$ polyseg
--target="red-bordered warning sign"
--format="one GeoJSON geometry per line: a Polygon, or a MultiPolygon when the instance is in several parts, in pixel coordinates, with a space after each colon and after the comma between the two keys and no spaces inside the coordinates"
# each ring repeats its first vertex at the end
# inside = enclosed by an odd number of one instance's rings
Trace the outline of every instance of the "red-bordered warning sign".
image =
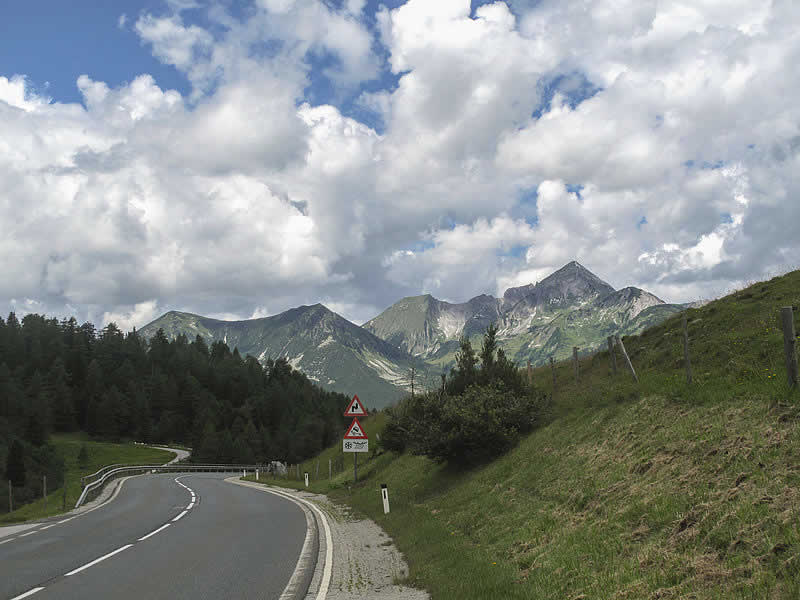
{"type": "Polygon", "coordinates": [[[344,414],[346,416],[367,416],[366,410],[357,395],[354,395],[344,414]]]}
{"type": "Polygon", "coordinates": [[[344,436],[344,439],[368,439],[367,435],[357,418],[354,418],[348,430],[344,436]]]}

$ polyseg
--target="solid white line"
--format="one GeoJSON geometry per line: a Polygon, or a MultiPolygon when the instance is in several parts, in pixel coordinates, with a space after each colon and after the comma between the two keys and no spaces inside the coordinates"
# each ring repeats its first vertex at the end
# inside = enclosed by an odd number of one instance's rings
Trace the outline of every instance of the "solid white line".
{"type": "Polygon", "coordinates": [[[48,529],[56,525],[56,523],[52,523],[54,524],[48,525],[46,526],[41,528],[40,531],[48,529]]]}
{"type": "Polygon", "coordinates": [[[143,541],[163,530],[170,526],[170,522],[142,537],[137,540],[139,541],[143,541]]]}
{"type": "Polygon", "coordinates": [[[187,504],[186,510],[189,510],[193,508],[194,504],[194,502],[191,502],[188,506],[187,504]]]}
{"type": "Polygon", "coordinates": [[[314,504],[305,500],[280,491],[245,482],[241,482],[231,481],[233,483],[260,490],[277,495],[281,496],[292,501],[302,503],[308,506],[318,514],[324,526],[326,538],[326,554],[322,580],[315,600],[325,600],[329,588],[332,575],[332,537],[329,525],[323,512],[314,504]]]}
{"type": "Polygon", "coordinates": [[[72,517],[56,522],[59,524],[61,524],[72,520],[76,517],[72,517]]]}
{"type": "Polygon", "coordinates": [[[173,519],[172,520],[173,522],[177,521],[183,517],[187,512],[187,510],[184,510],[184,511],[173,519]]]}
{"type": "Polygon", "coordinates": [[[39,530],[34,530],[20,535],[17,537],[23,537],[31,535],[37,532],[39,530]]]}
{"type": "Polygon", "coordinates": [[[1,541],[0,540],[0,545],[1,545],[14,540],[16,537],[8,539],[1,541]]]}
{"type": "Polygon", "coordinates": [[[29,591],[15,597],[10,600],[20,600],[20,599],[28,597],[46,588],[42,587],[38,587],[30,590],[29,591]]]}
{"type": "Polygon", "coordinates": [[[86,569],[106,559],[131,547],[134,544],[128,544],[112,552],[90,562],[83,566],[76,569],[65,574],[65,576],[70,576],[86,569]]]}

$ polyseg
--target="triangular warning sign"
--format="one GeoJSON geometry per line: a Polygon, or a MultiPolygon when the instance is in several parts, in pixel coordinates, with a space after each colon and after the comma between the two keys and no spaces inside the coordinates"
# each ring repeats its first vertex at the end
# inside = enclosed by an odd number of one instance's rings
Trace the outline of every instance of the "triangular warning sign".
{"type": "Polygon", "coordinates": [[[366,410],[357,395],[354,395],[344,414],[346,416],[367,416],[366,410]]]}
{"type": "Polygon", "coordinates": [[[368,439],[366,433],[363,429],[357,418],[354,419],[345,435],[344,434],[344,439],[368,439]]]}

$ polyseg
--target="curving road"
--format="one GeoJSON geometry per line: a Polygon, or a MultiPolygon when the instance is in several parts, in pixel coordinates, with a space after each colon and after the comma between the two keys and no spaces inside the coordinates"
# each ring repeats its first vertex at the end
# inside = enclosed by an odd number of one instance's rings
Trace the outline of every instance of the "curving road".
{"type": "Polygon", "coordinates": [[[127,480],[116,499],[93,511],[72,518],[49,521],[12,538],[0,538],[0,600],[25,597],[71,599],[116,598],[124,600],[250,598],[278,599],[294,570],[307,532],[304,511],[288,500],[222,481],[230,474],[147,474],[127,480]]]}

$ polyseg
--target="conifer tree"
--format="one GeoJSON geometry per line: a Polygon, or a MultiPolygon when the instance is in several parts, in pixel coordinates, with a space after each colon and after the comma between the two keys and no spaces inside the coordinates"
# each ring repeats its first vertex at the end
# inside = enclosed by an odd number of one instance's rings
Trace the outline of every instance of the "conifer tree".
{"type": "Polygon", "coordinates": [[[5,470],[5,478],[11,481],[11,484],[16,487],[21,487],[25,486],[26,480],[26,469],[24,457],[24,449],[23,444],[17,439],[13,439],[7,456],[5,470]]]}

